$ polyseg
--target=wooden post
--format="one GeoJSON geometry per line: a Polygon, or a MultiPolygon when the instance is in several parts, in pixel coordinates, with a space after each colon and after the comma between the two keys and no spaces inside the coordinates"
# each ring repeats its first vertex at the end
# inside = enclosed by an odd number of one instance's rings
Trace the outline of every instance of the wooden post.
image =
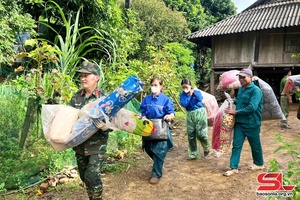
{"type": "Polygon", "coordinates": [[[28,102],[26,114],[22,130],[21,134],[20,139],[19,147],[22,149],[24,148],[26,141],[26,140],[30,135],[30,131],[32,131],[33,126],[37,117],[37,113],[39,100],[33,97],[29,97],[28,102]]]}
{"type": "Polygon", "coordinates": [[[214,65],[215,61],[214,48],[214,38],[212,37],[211,53],[211,69],[210,84],[210,94],[214,95],[215,93],[215,76],[214,65]]]}
{"type": "Polygon", "coordinates": [[[211,69],[210,82],[210,94],[214,95],[215,93],[214,89],[215,87],[215,83],[214,85],[215,81],[214,82],[215,77],[214,75],[215,75],[214,69],[211,69]]]}
{"type": "Polygon", "coordinates": [[[125,8],[128,9],[130,8],[132,4],[132,0],[125,0],[125,8]]]}

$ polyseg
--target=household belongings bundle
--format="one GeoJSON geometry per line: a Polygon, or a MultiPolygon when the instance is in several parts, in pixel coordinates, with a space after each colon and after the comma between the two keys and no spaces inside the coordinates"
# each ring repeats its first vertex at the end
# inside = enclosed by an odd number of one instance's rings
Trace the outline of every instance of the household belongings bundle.
{"type": "MultiPolygon", "coordinates": [[[[283,119],[285,119],[285,117],[278,102],[273,90],[270,85],[258,77],[253,75],[252,80],[260,88],[263,94],[263,105],[262,116],[262,120],[283,119]]],[[[236,70],[232,70],[225,72],[221,75],[219,84],[218,89],[223,91],[227,91],[233,89],[237,89],[241,87],[238,76],[236,75],[240,72],[236,70]]],[[[300,77],[299,79],[299,84],[300,82],[300,77]]]]}
{"type": "Polygon", "coordinates": [[[230,70],[221,74],[219,78],[219,83],[216,89],[222,91],[226,91],[234,89],[238,89],[241,85],[237,75],[240,72],[237,70],[230,70]]]}
{"type": "Polygon", "coordinates": [[[218,103],[214,95],[212,95],[201,90],[199,90],[201,93],[203,97],[203,98],[202,102],[206,109],[207,115],[208,120],[212,120],[212,122],[217,113],[219,109],[218,103]]]}
{"type": "Polygon", "coordinates": [[[257,84],[260,88],[263,94],[263,99],[262,116],[262,120],[281,119],[286,119],[278,102],[273,90],[270,85],[258,77],[256,76],[255,75],[252,79],[252,81],[256,81],[257,84]]]}
{"type": "Polygon", "coordinates": [[[202,102],[206,110],[207,116],[208,124],[210,127],[213,123],[215,117],[219,109],[218,103],[214,95],[212,95],[197,88],[193,88],[196,90],[199,90],[201,93],[203,97],[203,98],[202,102]]]}
{"type": "Polygon", "coordinates": [[[144,83],[136,76],[131,76],[124,81],[121,85],[105,98],[100,98],[82,108],[81,111],[70,106],[62,105],[42,105],[42,116],[43,130],[46,140],[49,141],[52,146],[55,150],[60,151],[79,145],[85,141],[99,130],[94,124],[94,120],[105,120],[105,129],[109,128],[115,130],[123,130],[132,133],[145,136],[150,135],[155,129],[151,121],[143,118],[137,114],[122,108],[143,89],[144,83]]]}
{"type": "Polygon", "coordinates": [[[220,107],[216,116],[215,117],[213,124],[212,146],[214,153],[214,157],[219,157],[224,154],[228,151],[231,145],[234,123],[235,125],[235,120],[234,115],[228,114],[224,112],[228,107],[235,109],[235,104],[234,106],[233,101],[228,93],[224,92],[226,97],[228,99],[224,101],[220,107]]]}
{"type": "Polygon", "coordinates": [[[287,80],[283,90],[284,95],[285,94],[290,94],[294,93],[297,87],[299,88],[300,86],[300,75],[294,75],[287,77],[287,80]]]}

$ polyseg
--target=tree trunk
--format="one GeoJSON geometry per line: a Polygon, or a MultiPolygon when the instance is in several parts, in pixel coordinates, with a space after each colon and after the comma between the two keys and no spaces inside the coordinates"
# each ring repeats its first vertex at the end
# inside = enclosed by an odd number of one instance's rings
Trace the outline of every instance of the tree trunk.
{"type": "Polygon", "coordinates": [[[19,146],[22,150],[24,148],[26,141],[26,139],[31,135],[29,134],[32,129],[32,128],[37,117],[38,105],[39,101],[39,97],[35,98],[33,97],[29,97],[28,102],[26,114],[22,130],[20,140],[19,146]]]}

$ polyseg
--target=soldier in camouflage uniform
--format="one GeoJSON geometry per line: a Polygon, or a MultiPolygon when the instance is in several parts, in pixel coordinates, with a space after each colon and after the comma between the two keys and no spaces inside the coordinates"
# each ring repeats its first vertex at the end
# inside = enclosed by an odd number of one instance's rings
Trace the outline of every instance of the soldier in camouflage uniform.
{"type": "MultiPolygon", "coordinates": [[[[103,163],[106,158],[105,154],[106,154],[107,147],[108,133],[110,131],[103,129],[104,130],[99,129],[95,134],[83,143],[73,148],[75,150],[78,168],[81,180],[85,183],[89,199],[94,200],[98,200],[102,199],[102,190],[101,171],[103,163]]],[[[80,73],[80,79],[82,87],[79,91],[77,91],[70,101],[70,105],[76,108],[81,109],[85,105],[96,100],[98,98],[105,95],[103,91],[96,86],[99,80],[99,69],[92,63],[84,61],[81,68],[77,71],[80,73]]]]}

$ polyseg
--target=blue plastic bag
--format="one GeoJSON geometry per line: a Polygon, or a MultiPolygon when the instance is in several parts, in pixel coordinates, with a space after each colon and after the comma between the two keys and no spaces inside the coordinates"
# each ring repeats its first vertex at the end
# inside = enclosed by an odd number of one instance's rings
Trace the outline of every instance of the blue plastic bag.
{"type": "Polygon", "coordinates": [[[103,99],[98,99],[99,103],[95,104],[91,109],[85,111],[85,113],[79,118],[75,124],[71,133],[69,142],[66,144],[67,148],[70,148],[78,145],[82,143],[92,136],[95,133],[99,130],[95,126],[93,122],[95,120],[109,120],[109,118],[113,116],[141,91],[142,91],[144,87],[144,83],[140,79],[139,77],[135,76],[130,76],[117,88],[113,92],[103,99]]]}

